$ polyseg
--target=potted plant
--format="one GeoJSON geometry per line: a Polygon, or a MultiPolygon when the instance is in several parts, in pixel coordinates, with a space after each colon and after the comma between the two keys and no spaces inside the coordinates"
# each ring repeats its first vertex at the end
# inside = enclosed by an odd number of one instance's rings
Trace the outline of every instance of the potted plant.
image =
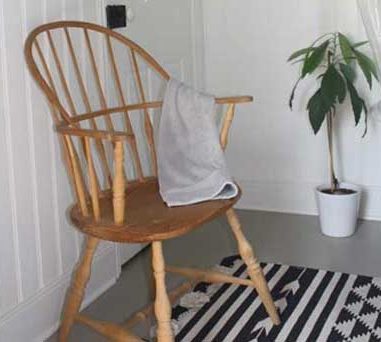
{"type": "Polygon", "coordinates": [[[316,75],[316,80],[318,88],[308,101],[307,108],[310,123],[315,134],[318,133],[324,121],[326,121],[329,157],[330,184],[317,187],[316,192],[320,223],[323,234],[331,236],[343,237],[352,235],[356,229],[358,212],[360,200],[360,188],[355,185],[341,182],[337,179],[334,162],[333,135],[336,114],[338,107],[342,105],[348,96],[353,110],[355,126],[359,123],[363,114],[365,123],[364,137],[367,131],[367,118],[368,112],[366,103],[359,93],[354,82],[356,77],[355,70],[358,65],[371,90],[373,80],[378,78],[375,64],[369,57],[360,51],[360,48],[368,42],[352,43],[343,33],[335,32],[321,36],[308,47],[295,52],[288,58],[289,62],[302,64],[300,75],[291,93],[289,104],[292,111],[295,92],[300,82],[308,76],[316,75]]]}

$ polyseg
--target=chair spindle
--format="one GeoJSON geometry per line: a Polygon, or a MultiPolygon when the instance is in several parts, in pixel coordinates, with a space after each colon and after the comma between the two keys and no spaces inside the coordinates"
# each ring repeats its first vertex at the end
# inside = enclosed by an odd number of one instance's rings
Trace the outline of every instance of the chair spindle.
{"type": "MultiPolygon", "coordinates": [[[[99,73],[92,46],[88,31],[87,29],[83,29],[84,32],[86,45],[89,52],[91,66],[94,76],[96,86],[100,104],[103,110],[107,109],[107,104],[105,95],[102,86],[99,73]]],[[[111,131],[114,131],[114,127],[110,115],[106,115],[104,116],[107,129],[111,131]]]]}
{"type": "Polygon", "coordinates": [[[53,57],[62,87],[70,110],[73,115],[77,115],[77,113],[71,94],[66,80],[60,60],[58,56],[57,50],[51,34],[50,30],[47,30],[46,32],[48,39],[49,44],[53,57]]]}
{"type": "Polygon", "coordinates": [[[100,217],[99,193],[99,188],[98,184],[99,184],[96,173],[92,156],[90,140],[90,138],[86,137],[85,140],[86,154],[88,169],[89,184],[91,200],[92,202],[93,214],[96,221],[99,221],[100,217]]]}
{"type": "MultiPolygon", "coordinates": [[[[148,141],[150,152],[151,159],[152,163],[152,174],[156,176],[157,174],[157,163],[155,147],[154,140],[154,136],[153,129],[149,113],[145,107],[144,112],[144,123],[146,135],[148,141]]],[[[134,72],[135,77],[134,77],[139,94],[141,103],[146,103],[146,100],[142,81],[137,61],[135,52],[130,48],[130,50],[134,72]]]]}
{"type": "Polygon", "coordinates": [[[122,224],[124,220],[125,198],[125,175],[123,163],[124,162],[124,158],[123,143],[119,141],[115,143],[114,152],[114,156],[115,174],[113,184],[113,197],[114,219],[115,224],[122,224]]]}
{"type": "Polygon", "coordinates": [[[235,109],[235,104],[229,104],[225,115],[224,116],[223,122],[220,135],[220,142],[223,149],[225,149],[227,145],[228,141],[228,137],[231,125],[234,117],[235,109]]]}
{"type": "MultiPolygon", "coordinates": [[[[128,110],[124,110],[124,117],[126,129],[126,132],[132,135],[132,139],[129,141],[135,163],[135,167],[139,181],[144,179],[140,158],[139,155],[135,136],[129,116],[128,110]]],[[[126,106],[126,103],[122,88],[120,79],[116,63],[111,41],[110,37],[106,36],[107,47],[109,56],[115,84],[118,95],[119,102],[121,106],[126,106]]]]}
{"type": "MultiPolygon", "coordinates": [[[[86,89],[84,81],[79,66],[77,57],[75,53],[70,35],[68,28],[64,28],[65,35],[69,50],[70,55],[75,71],[76,77],[79,87],[82,99],[85,106],[87,112],[91,112],[92,110],[89,99],[86,89]]],[[[111,186],[112,180],[111,174],[107,160],[105,148],[101,140],[97,139],[95,142],[96,146],[101,162],[101,166],[108,184],[111,186]]],[[[90,119],[90,124],[93,130],[98,130],[98,128],[95,119],[90,119]]]]}
{"type": "Polygon", "coordinates": [[[82,173],[80,165],[77,154],[70,136],[65,135],[65,140],[70,159],[71,167],[72,168],[75,182],[76,192],[78,196],[78,200],[81,210],[82,214],[87,217],[89,213],[86,200],[86,191],[82,173]]]}

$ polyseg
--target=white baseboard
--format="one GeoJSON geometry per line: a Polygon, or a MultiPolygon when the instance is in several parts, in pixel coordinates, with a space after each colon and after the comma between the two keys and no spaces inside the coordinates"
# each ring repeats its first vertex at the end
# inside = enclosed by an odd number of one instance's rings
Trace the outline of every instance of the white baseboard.
{"type": "MultiPolygon", "coordinates": [[[[71,273],[66,273],[57,281],[46,287],[34,296],[17,307],[1,319],[0,324],[0,341],[24,342],[27,341],[40,342],[44,341],[58,329],[61,314],[62,306],[72,275],[71,273]]],[[[115,246],[109,246],[109,248],[102,249],[94,258],[91,278],[86,292],[86,296],[83,305],[85,307],[97,298],[115,283],[117,279],[116,251],[115,246]]]]}
{"type": "MultiPolygon", "coordinates": [[[[239,209],[244,209],[270,211],[310,215],[317,215],[317,209],[315,201],[314,188],[321,184],[303,182],[299,183],[287,182],[259,182],[248,180],[241,180],[237,182],[241,186],[243,194],[241,199],[236,206],[239,209]]],[[[376,186],[367,185],[361,186],[363,190],[361,202],[360,217],[364,219],[381,221],[381,186],[376,186]]]]}

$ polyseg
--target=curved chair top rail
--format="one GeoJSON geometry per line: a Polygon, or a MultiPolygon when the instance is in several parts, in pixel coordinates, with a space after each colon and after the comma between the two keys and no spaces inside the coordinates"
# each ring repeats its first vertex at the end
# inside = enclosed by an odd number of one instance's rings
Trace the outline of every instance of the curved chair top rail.
{"type": "MultiPolygon", "coordinates": [[[[61,114],[63,120],[69,123],[73,114],[70,115],[58,98],[53,85],[52,75],[49,75],[47,63],[43,56],[43,52],[38,41],[39,36],[44,33],[47,33],[47,39],[51,49],[53,57],[59,72],[59,78],[61,78],[61,82],[65,83],[62,67],[55,44],[52,38],[51,31],[62,29],[64,30],[71,57],[73,61],[77,60],[68,29],[82,29],[84,33],[86,41],[86,46],[89,51],[93,65],[93,69],[98,67],[95,64],[93,50],[88,32],[92,31],[100,33],[106,36],[107,40],[110,57],[114,59],[112,48],[110,41],[110,37],[130,48],[132,52],[136,53],[154,70],[165,80],[169,80],[170,76],[162,67],[148,52],[131,40],[120,34],[102,26],[92,23],[76,21],[58,21],[39,26],[30,32],[25,42],[24,49],[25,58],[29,69],[32,75],[48,98],[51,104],[58,109],[61,114]],[[41,71],[36,62],[33,52],[34,47],[37,51],[37,54],[41,60],[42,66],[47,74],[45,78],[41,71]]],[[[114,72],[118,73],[114,64],[114,72]]],[[[78,73],[80,70],[76,70],[78,73]]]]}

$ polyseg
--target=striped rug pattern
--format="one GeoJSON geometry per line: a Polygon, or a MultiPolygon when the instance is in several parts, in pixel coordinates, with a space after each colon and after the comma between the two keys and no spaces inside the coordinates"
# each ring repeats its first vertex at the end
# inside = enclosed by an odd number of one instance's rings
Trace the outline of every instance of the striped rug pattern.
{"type": "MultiPolygon", "coordinates": [[[[247,287],[225,284],[221,285],[197,284],[192,293],[208,299],[200,308],[185,308],[179,304],[173,310],[174,324],[177,328],[176,341],[189,341],[206,342],[229,341],[246,342],[250,341],[277,342],[339,342],[343,341],[364,342],[381,342],[381,278],[377,278],[299,267],[274,264],[262,264],[263,269],[275,302],[280,312],[282,322],[281,326],[274,326],[267,316],[264,308],[253,289],[247,287]]],[[[235,276],[247,278],[246,267],[238,256],[224,258],[219,268],[235,276]]]]}

